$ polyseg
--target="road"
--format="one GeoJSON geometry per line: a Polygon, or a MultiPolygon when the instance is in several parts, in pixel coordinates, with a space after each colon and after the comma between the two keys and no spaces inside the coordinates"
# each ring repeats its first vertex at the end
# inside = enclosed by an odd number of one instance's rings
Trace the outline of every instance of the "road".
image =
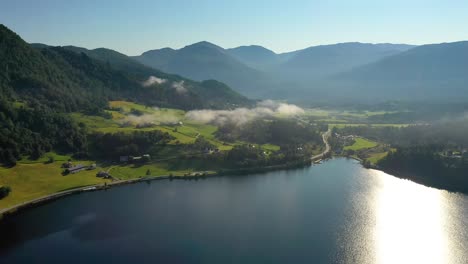
{"type": "Polygon", "coordinates": [[[321,153],[312,157],[311,158],[312,161],[315,161],[321,159],[327,154],[329,153],[331,149],[330,145],[328,141],[328,139],[331,135],[331,129],[328,129],[327,131],[322,134],[322,138],[325,145],[325,150],[321,153]]]}

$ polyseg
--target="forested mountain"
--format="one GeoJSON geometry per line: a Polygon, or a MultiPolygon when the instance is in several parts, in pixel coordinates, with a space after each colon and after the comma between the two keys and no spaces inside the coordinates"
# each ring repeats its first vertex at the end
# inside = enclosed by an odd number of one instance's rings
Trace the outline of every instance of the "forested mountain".
{"type": "MultiPolygon", "coordinates": [[[[156,77],[164,81],[157,86],[169,86],[173,88],[174,84],[177,86],[183,82],[183,88],[189,91],[193,96],[205,101],[203,104],[194,108],[228,108],[238,106],[247,106],[252,103],[245,97],[234,91],[228,86],[218,81],[210,80],[201,82],[197,82],[175,75],[165,73],[153,68],[144,65],[125,55],[110,49],[100,48],[92,50],[72,46],[68,46],[64,49],[72,50],[78,53],[84,53],[95,59],[108,64],[115,69],[122,71],[134,78],[141,80],[147,80],[148,76],[156,77]]],[[[186,92],[183,96],[187,96],[186,92]]]]}
{"type": "Polygon", "coordinates": [[[460,42],[426,45],[420,46],[407,51],[349,71],[335,76],[334,90],[338,93],[346,93],[373,99],[436,100],[440,101],[447,100],[462,100],[468,98],[468,41],[460,42]]]}
{"type": "Polygon", "coordinates": [[[181,75],[199,81],[210,79],[214,79],[224,82],[244,94],[249,95],[255,94],[255,89],[266,88],[259,83],[267,80],[266,75],[260,71],[252,68],[241,62],[232,56],[222,48],[211,43],[207,42],[199,42],[177,50],[167,48],[159,50],[154,50],[146,52],[141,55],[134,58],[145,65],[167,72],[181,75]]]}
{"type": "Polygon", "coordinates": [[[178,76],[169,75],[144,66],[121,54],[110,50],[100,49],[92,51],[76,48],[49,47],[45,45],[30,45],[5,26],[0,25],[0,104],[0,163],[12,164],[22,155],[38,157],[44,152],[54,149],[76,153],[86,150],[86,138],[84,128],[77,125],[64,113],[75,111],[96,115],[103,115],[109,100],[129,100],[153,106],[167,106],[185,109],[208,108],[228,108],[251,105],[251,101],[235,92],[225,85],[216,81],[209,81],[201,83],[188,80],[178,76]]]}

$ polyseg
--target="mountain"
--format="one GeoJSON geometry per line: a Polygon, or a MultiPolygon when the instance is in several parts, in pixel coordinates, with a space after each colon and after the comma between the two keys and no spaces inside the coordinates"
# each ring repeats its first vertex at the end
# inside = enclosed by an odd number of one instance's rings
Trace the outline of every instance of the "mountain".
{"type": "Polygon", "coordinates": [[[159,50],[154,50],[146,52],[141,55],[133,58],[150,67],[167,72],[181,75],[199,81],[210,79],[214,79],[224,82],[239,91],[247,95],[255,94],[255,89],[258,89],[258,84],[266,78],[261,71],[254,69],[239,61],[222,48],[209,42],[200,42],[185,47],[178,50],[174,50],[167,48],[159,50]]]}
{"type": "Polygon", "coordinates": [[[208,42],[199,42],[177,50],[167,48],[148,51],[134,58],[145,65],[168,72],[175,73],[192,78],[196,80],[213,79],[225,82],[240,92],[253,97],[263,98],[290,99],[301,96],[297,94],[304,90],[314,90],[318,87],[323,86],[323,80],[339,73],[377,61],[381,59],[410,49],[415,46],[400,44],[381,44],[347,43],[309,47],[305,49],[281,54],[277,54],[270,50],[258,45],[245,46],[229,49],[225,49],[208,42]]]}
{"type": "Polygon", "coordinates": [[[248,46],[242,46],[230,49],[226,49],[226,52],[235,58],[247,65],[253,68],[258,69],[266,69],[281,62],[281,57],[277,54],[272,51],[261,46],[255,45],[248,46]]]}
{"type": "Polygon", "coordinates": [[[354,94],[372,99],[434,100],[466,100],[468,96],[468,41],[426,45],[417,47],[395,55],[386,57],[378,61],[356,68],[344,73],[334,76],[336,93],[354,94]]]}
{"type": "Polygon", "coordinates": [[[285,74],[291,79],[295,79],[301,82],[307,82],[315,79],[319,79],[364,65],[378,60],[388,56],[394,55],[412,48],[413,46],[409,45],[391,44],[372,44],[353,42],[355,43],[344,43],[329,45],[314,46],[296,52],[286,61],[277,67],[276,71],[285,74]]]}

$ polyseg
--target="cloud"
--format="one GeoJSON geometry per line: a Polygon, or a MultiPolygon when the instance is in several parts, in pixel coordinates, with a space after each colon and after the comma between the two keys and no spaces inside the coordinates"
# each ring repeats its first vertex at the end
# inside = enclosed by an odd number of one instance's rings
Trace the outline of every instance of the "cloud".
{"type": "Polygon", "coordinates": [[[177,93],[182,94],[188,93],[187,92],[188,90],[186,89],[184,85],[184,81],[183,80],[179,82],[173,82],[172,87],[173,88],[175,89],[177,93]]]}
{"type": "Polygon", "coordinates": [[[256,107],[251,109],[245,108],[237,108],[233,110],[194,110],[186,113],[186,118],[195,121],[202,123],[210,124],[223,125],[229,123],[239,126],[244,124],[252,120],[260,118],[271,117],[280,114],[280,115],[291,116],[299,115],[304,113],[303,109],[295,105],[276,102],[271,100],[267,100],[258,103],[256,107]]]}
{"type": "Polygon", "coordinates": [[[271,109],[280,114],[287,115],[295,115],[304,114],[304,110],[296,105],[278,102],[271,100],[265,100],[259,103],[258,102],[257,107],[263,107],[271,109]]]}
{"type": "Polygon", "coordinates": [[[150,76],[147,80],[142,83],[142,84],[144,87],[148,87],[155,84],[162,84],[166,82],[168,80],[160,78],[154,76],[150,76]]]}

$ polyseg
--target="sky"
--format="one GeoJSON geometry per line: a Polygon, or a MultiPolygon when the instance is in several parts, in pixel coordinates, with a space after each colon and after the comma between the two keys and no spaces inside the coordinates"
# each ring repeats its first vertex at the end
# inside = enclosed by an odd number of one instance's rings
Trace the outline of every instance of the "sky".
{"type": "Polygon", "coordinates": [[[29,43],[43,43],[56,46],[72,45],[90,48],[107,47],[129,55],[138,55],[145,51],[165,47],[180,48],[199,41],[208,41],[226,48],[255,44],[264,46],[278,53],[302,49],[310,46],[348,42],[425,44],[468,40],[468,0],[348,0],[328,0],[324,1],[306,0],[271,1],[237,0],[222,1],[210,0],[132,0],[4,0],[0,0],[0,22],[18,34],[29,43]]]}

